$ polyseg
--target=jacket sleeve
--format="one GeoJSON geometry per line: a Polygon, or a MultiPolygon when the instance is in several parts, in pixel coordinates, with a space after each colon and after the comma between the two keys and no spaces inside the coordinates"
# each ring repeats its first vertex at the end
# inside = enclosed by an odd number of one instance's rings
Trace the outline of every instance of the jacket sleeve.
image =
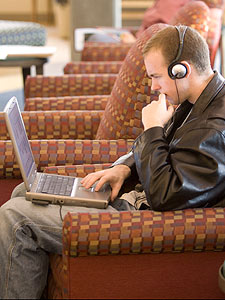
{"type": "Polygon", "coordinates": [[[127,165],[128,167],[132,169],[134,167],[135,163],[132,149],[131,151],[117,159],[112,165],[113,166],[121,164],[127,165]]]}
{"type": "Polygon", "coordinates": [[[147,196],[147,200],[152,209],[159,211],[182,209],[193,207],[203,207],[212,206],[224,196],[225,152],[224,138],[222,133],[216,129],[202,128],[195,128],[186,132],[169,145],[165,137],[163,128],[159,127],[154,127],[145,131],[136,140],[133,147],[134,158],[138,175],[147,196]]]}

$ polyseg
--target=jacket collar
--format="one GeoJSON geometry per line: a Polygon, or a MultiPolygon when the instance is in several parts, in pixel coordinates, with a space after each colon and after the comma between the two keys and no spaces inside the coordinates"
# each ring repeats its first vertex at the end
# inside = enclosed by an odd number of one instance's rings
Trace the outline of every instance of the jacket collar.
{"type": "Polygon", "coordinates": [[[214,76],[203,91],[193,106],[192,114],[198,113],[196,114],[198,114],[204,111],[210,103],[218,94],[224,86],[225,82],[225,79],[216,71],[214,71],[214,76]]]}

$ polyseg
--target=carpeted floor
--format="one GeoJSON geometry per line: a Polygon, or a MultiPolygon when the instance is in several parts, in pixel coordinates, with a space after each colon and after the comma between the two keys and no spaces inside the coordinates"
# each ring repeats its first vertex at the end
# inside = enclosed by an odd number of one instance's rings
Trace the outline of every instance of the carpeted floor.
{"type": "Polygon", "coordinates": [[[24,106],[24,93],[23,89],[18,89],[16,90],[12,90],[7,92],[1,93],[0,94],[0,111],[3,111],[6,104],[11,97],[15,96],[17,98],[19,105],[20,109],[23,110],[24,106]]]}

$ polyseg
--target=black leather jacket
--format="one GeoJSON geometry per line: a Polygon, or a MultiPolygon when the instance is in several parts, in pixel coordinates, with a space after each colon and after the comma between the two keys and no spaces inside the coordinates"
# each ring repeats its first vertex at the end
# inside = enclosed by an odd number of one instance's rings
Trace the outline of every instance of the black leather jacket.
{"type": "Polygon", "coordinates": [[[131,175],[128,180],[134,180],[133,176],[137,176],[143,187],[149,204],[152,210],[161,211],[201,207],[211,207],[220,201],[225,198],[225,93],[224,78],[216,72],[214,76],[193,106],[187,100],[179,106],[171,120],[165,128],[155,127],[149,129],[145,131],[135,140],[132,151],[126,155],[118,159],[113,165],[124,164],[130,167],[132,171],[131,175]]]}

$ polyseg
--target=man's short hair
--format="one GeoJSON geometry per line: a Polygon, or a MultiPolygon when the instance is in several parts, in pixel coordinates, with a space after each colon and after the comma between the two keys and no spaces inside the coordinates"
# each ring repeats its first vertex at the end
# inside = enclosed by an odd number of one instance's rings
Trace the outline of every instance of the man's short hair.
{"type": "MultiPolygon", "coordinates": [[[[184,41],[183,48],[179,61],[186,61],[194,65],[196,69],[199,73],[204,71],[210,68],[210,58],[209,49],[207,44],[204,38],[200,35],[198,31],[188,26],[184,37],[184,41]]],[[[176,58],[180,44],[178,31],[175,27],[171,25],[166,27],[159,31],[148,40],[143,50],[143,55],[146,56],[149,51],[153,49],[160,49],[165,59],[166,64],[169,65],[176,58]]],[[[185,26],[180,25],[179,30],[183,31],[185,26]]]]}

